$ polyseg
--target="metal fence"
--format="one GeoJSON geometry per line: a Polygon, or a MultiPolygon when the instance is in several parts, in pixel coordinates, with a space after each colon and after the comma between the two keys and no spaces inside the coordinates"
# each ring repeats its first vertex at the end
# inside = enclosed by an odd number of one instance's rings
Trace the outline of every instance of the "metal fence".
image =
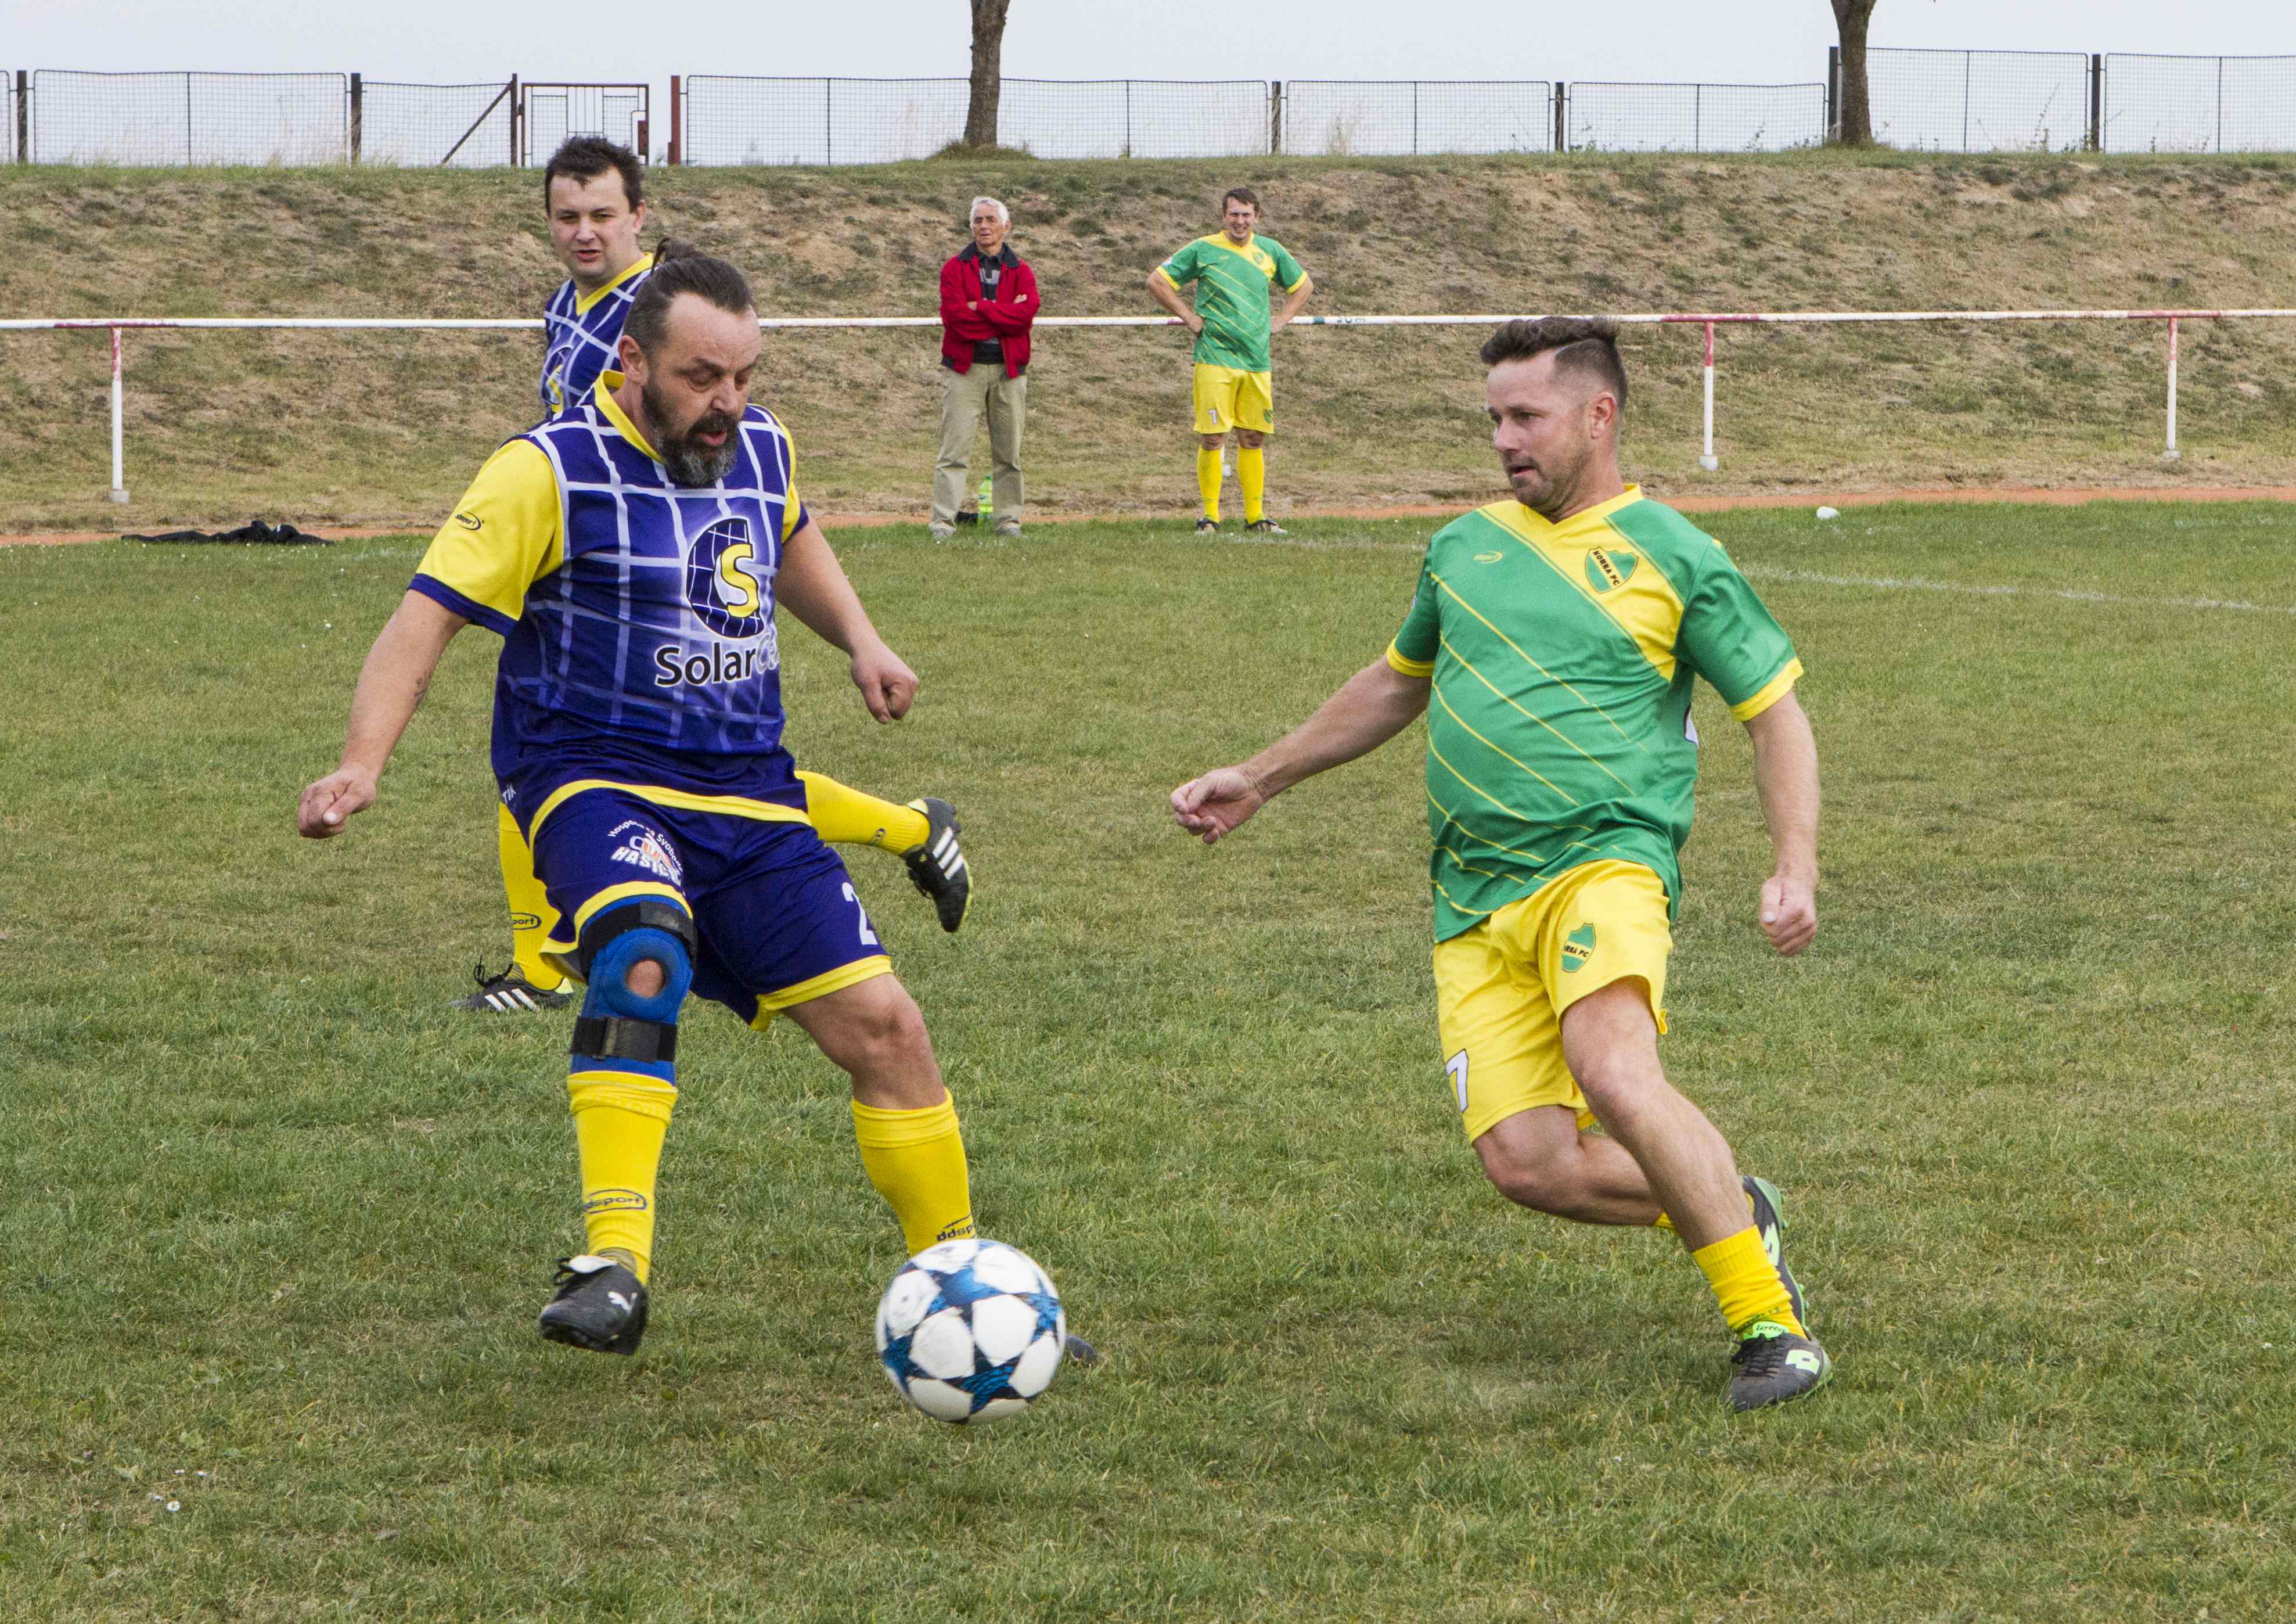
{"type": "Polygon", "coordinates": [[[515,80],[452,86],[368,81],[358,86],[357,140],[354,149],[362,162],[390,166],[481,168],[516,163],[515,80]]]}
{"type": "Polygon", "coordinates": [[[2107,152],[2296,152],[2296,56],[2255,57],[2174,56],[2113,53],[2103,60],[2103,111],[2101,145],[2107,152]]]}
{"type": "Polygon", "coordinates": [[[1572,151],[1638,151],[1739,152],[1772,151],[1823,144],[1826,138],[1827,88],[1824,83],[1767,86],[1602,83],[1581,81],[1569,85],[1565,103],[1564,146],[1572,151]]]}
{"type": "Polygon", "coordinates": [[[1324,155],[1399,155],[1433,153],[1546,152],[1554,151],[1556,86],[1546,81],[1337,81],[1291,80],[1280,85],[1280,126],[1284,152],[1324,155]]]}
{"type": "Polygon", "coordinates": [[[2089,144],[2092,57],[2088,53],[1967,51],[1883,48],[1867,53],[1869,103],[1875,142],[1899,148],[1958,152],[2079,150],[2089,144]]]}
{"type": "MultiPolygon", "coordinates": [[[[962,140],[971,89],[964,78],[883,79],[701,76],[671,78],[670,141],[655,155],[649,85],[510,80],[448,85],[364,81],[359,74],[42,71],[0,74],[0,153],[17,162],[62,164],[519,166],[540,161],[568,135],[597,133],[675,164],[822,166],[894,162],[928,157],[962,140]]],[[[1050,160],[1639,151],[1772,151],[1823,143],[1838,102],[1838,50],[1824,82],[1767,86],[1550,81],[1004,79],[997,143],[1050,160]]],[[[1934,151],[2296,152],[2296,58],[1879,49],[1866,53],[1874,136],[1886,145],[1934,151]]]]}
{"type": "Polygon", "coordinates": [[[43,70],[30,75],[28,162],[139,165],[310,165],[344,162],[348,156],[348,75],[338,73],[258,74],[191,72],[98,73],[43,70]]]}

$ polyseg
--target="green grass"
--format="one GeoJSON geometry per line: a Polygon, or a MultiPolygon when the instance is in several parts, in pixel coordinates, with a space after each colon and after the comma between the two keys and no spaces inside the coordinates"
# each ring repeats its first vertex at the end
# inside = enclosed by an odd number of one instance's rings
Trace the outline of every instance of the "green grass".
{"type": "Polygon", "coordinates": [[[953,797],[984,889],[964,935],[944,939],[889,859],[855,853],[855,876],[929,1018],[966,1121],[984,1226],[1039,1255],[1111,1366],[1063,1377],[1033,1415],[973,1435],[906,1413],[873,1367],[869,1315],[900,1248],[854,1156],[840,1079],[791,1031],[760,1040],[706,1007],[691,1011],[668,1165],[655,1325],[636,1361],[580,1357],[532,1335],[551,1260],[577,1239],[560,1019],[476,1020],[445,1010],[471,963],[504,952],[483,750],[490,638],[458,644],[369,816],[326,847],[291,837],[296,791],[332,764],[353,674],[417,556],[413,539],[306,550],[0,549],[0,884],[7,1123],[0,1251],[15,1304],[0,1475],[0,1615],[13,1619],[2099,1620],[2284,1617],[2296,1581],[2291,1545],[2291,921],[2286,745],[2296,515],[2267,505],[1744,514],[1720,528],[1802,649],[1828,791],[1819,944],[1800,962],[1770,957],[1751,920],[1766,857],[1742,732],[1704,695],[1707,776],[1671,980],[1670,1070],[1790,1199],[1791,1244],[1839,1374],[1806,1405],[1735,1419],[1720,1404],[1726,1345],[1697,1274],[1662,1235],[1575,1228],[1509,1208],[1482,1185],[1459,1136],[1433,1036],[1417,754],[1409,741],[1298,790],[1215,851],[1180,838],[1160,806],[1172,783],[1257,747],[1382,646],[1405,606],[1425,526],[1307,523],[1289,545],[1197,539],[1175,526],[1080,526],[931,548],[914,530],[849,535],[848,569],[926,684],[911,722],[868,725],[832,657],[800,634],[787,646],[800,759],[865,787],[953,797]]]}

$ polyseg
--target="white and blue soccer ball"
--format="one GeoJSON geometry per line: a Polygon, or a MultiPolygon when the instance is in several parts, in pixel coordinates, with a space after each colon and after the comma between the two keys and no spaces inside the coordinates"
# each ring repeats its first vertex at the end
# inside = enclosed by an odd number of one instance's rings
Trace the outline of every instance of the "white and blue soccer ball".
{"type": "Polygon", "coordinates": [[[875,1341],[889,1379],[907,1401],[930,1417],[953,1423],[981,1423],[1020,1413],[1046,1390],[1059,1370],[1066,1341],[1065,1316],[1056,1292],[1044,1270],[1018,1249],[991,1240],[966,1238],[937,1243],[910,1259],[895,1275],[880,1301],[875,1341]]]}

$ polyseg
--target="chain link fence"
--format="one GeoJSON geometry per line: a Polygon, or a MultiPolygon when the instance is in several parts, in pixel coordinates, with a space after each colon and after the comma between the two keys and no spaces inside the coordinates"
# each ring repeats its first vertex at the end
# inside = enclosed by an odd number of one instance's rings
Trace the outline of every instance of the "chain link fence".
{"type": "Polygon", "coordinates": [[[152,166],[263,165],[301,166],[344,162],[348,157],[348,75],[339,73],[257,74],[193,72],[102,73],[41,70],[31,75],[29,162],[152,166]]]}
{"type": "Polygon", "coordinates": [[[2208,57],[2113,53],[2103,58],[2103,111],[2101,145],[2106,152],[2296,152],[2296,57],[2208,57]]]}
{"type": "Polygon", "coordinates": [[[1882,48],[1867,53],[1869,102],[1875,142],[1900,148],[1951,152],[2059,151],[2080,149],[2087,144],[2091,57],[2086,53],[1882,48]]]}
{"type": "Polygon", "coordinates": [[[1188,159],[1266,154],[1269,147],[1268,85],[1259,80],[1174,81],[1149,80],[1068,81],[1005,78],[1000,96],[998,143],[1047,159],[1188,159]]]}
{"type": "Polygon", "coordinates": [[[1554,146],[1555,86],[1546,81],[1340,81],[1290,80],[1281,84],[1281,147],[1286,154],[1346,156],[1552,152],[1554,146]]]}
{"type": "Polygon", "coordinates": [[[513,81],[501,81],[459,85],[430,85],[367,80],[360,87],[358,161],[383,166],[481,168],[515,163],[513,81]]]}
{"type": "Polygon", "coordinates": [[[1826,135],[1826,86],[1822,83],[1770,86],[1602,83],[1581,81],[1568,86],[1564,127],[1566,149],[1575,151],[1761,152],[1824,144],[1826,135]]]}

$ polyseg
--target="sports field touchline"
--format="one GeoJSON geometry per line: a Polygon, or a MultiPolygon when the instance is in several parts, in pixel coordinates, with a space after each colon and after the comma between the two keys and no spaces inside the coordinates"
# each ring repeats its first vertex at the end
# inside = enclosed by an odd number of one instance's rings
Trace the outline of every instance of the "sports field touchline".
{"type": "Polygon", "coordinates": [[[2155,597],[2138,598],[2092,591],[2046,588],[2002,584],[1982,585],[1936,581],[1917,578],[1866,577],[1841,575],[1784,567],[1744,565],[1741,571],[1751,578],[1870,589],[1923,591],[1973,596],[2035,596],[2075,603],[2285,615],[2296,615],[2296,606],[2253,603],[2246,601],[2155,597]]]}

